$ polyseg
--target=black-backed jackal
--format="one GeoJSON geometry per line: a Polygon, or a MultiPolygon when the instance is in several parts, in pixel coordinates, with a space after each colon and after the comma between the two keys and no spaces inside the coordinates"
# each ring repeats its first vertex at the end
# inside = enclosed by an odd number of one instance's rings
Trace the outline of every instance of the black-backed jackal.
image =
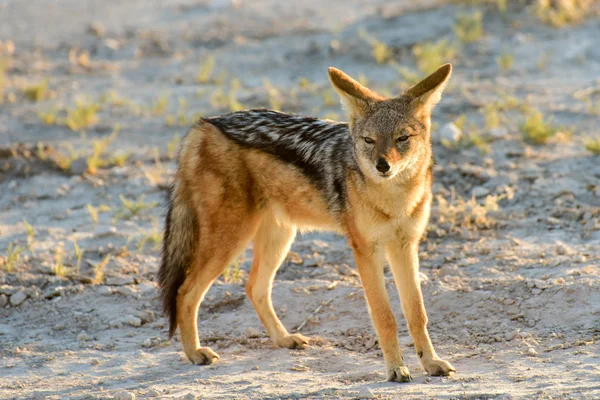
{"type": "Polygon", "coordinates": [[[310,339],[300,334],[290,334],[278,318],[271,303],[271,290],[277,269],[286,256],[298,229],[334,230],[346,236],[352,248],[372,318],[383,352],[389,380],[403,382],[411,379],[398,343],[397,326],[385,287],[383,269],[386,257],[397,285],[404,314],[418,355],[425,370],[431,375],[449,375],[455,368],[437,356],[427,332],[427,318],[419,281],[418,247],[430,214],[432,175],[432,153],[430,137],[430,116],[451,74],[452,66],[448,63],[398,97],[389,100],[364,87],[341,71],[330,67],[329,78],[348,113],[349,123],[341,123],[261,109],[244,111],[202,119],[195,124],[182,142],[177,171],[170,197],[159,278],[166,313],[170,318],[170,336],[179,325],[185,354],[193,364],[209,364],[219,357],[212,349],[200,346],[197,328],[197,313],[201,302],[213,282],[236,257],[253,241],[254,258],[246,288],[247,293],[275,346],[298,348],[306,346],[310,339]]]}

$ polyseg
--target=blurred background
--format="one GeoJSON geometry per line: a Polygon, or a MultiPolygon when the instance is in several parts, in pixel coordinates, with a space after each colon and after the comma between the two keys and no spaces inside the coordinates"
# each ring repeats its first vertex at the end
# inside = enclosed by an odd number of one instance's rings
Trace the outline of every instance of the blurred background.
{"type": "Polygon", "coordinates": [[[144,1],[0,0],[0,369],[0,398],[213,397],[255,398],[396,397],[399,389],[407,397],[497,398],[542,397],[600,398],[600,296],[600,3],[592,0],[316,1],[144,1]],[[342,121],[346,118],[326,76],[327,67],[336,66],[385,96],[395,96],[447,61],[455,66],[452,80],[434,113],[432,137],[436,159],[432,219],[421,249],[422,283],[434,345],[460,371],[454,378],[430,379],[418,366],[390,274],[386,274],[406,356],[416,383],[400,387],[385,382],[382,359],[349,248],[343,238],[322,232],[299,236],[277,277],[274,293],[275,308],[287,328],[317,338],[314,347],[303,352],[273,349],[243,291],[252,255],[251,247],[218,281],[203,304],[199,317],[201,340],[221,354],[221,362],[205,369],[192,367],[182,357],[177,336],[168,342],[155,284],[163,226],[165,194],[174,172],[179,142],[196,118],[262,106],[342,121]]]}

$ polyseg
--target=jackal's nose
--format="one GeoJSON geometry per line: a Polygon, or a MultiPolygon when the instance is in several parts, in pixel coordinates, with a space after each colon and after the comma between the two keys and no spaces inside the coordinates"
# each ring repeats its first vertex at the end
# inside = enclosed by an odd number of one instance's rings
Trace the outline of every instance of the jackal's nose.
{"type": "Polygon", "coordinates": [[[379,172],[384,173],[389,171],[390,170],[390,166],[388,162],[383,158],[379,158],[377,161],[376,166],[376,168],[379,172]]]}

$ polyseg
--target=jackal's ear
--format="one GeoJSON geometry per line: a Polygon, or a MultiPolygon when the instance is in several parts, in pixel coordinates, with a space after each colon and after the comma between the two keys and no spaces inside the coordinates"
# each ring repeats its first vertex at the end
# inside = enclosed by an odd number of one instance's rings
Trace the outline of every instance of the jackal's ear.
{"type": "Polygon", "coordinates": [[[340,96],[343,106],[348,112],[350,117],[354,119],[364,117],[372,107],[375,102],[385,100],[382,96],[371,90],[365,87],[340,70],[330,67],[328,70],[329,79],[333,87],[340,96]]]}
{"type": "Polygon", "coordinates": [[[442,93],[446,86],[452,72],[452,64],[445,64],[440,67],[434,72],[412,87],[403,95],[412,98],[411,104],[419,111],[427,115],[430,115],[433,108],[441,99],[442,93]]]}

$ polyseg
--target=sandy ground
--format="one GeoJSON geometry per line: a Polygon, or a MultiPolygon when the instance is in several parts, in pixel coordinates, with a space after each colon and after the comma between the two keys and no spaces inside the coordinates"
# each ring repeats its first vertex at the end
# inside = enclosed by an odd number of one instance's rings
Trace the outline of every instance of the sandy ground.
{"type": "Polygon", "coordinates": [[[511,6],[507,14],[482,6],[485,35],[474,43],[460,44],[451,86],[435,113],[436,194],[450,202],[435,200],[430,228],[421,248],[422,280],[431,336],[439,354],[453,363],[458,373],[448,378],[427,377],[417,361],[390,274],[387,283],[400,327],[399,336],[415,381],[406,385],[385,382],[383,361],[350,251],[344,239],[324,232],[300,235],[278,275],[273,303],[284,324],[316,339],[304,352],[273,348],[243,291],[252,249],[240,259],[239,280],[222,278],[213,286],[200,312],[200,339],[219,353],[222,361],[207,367],[191,366],[182,354],[178,336],[169,341],[155,282],[159,256],[156,243],[164,214],[164,189],[174,171],[174,136],[183,134],[193,114],[209,115],[225,112],[235,78],[240,80],[234,98],[245,106],[270,106],[269,98],[279,101],[281,109],[343,120],[336,98],[330,101],[325,69],[332,64],[355,76],[364,75],[375,89],[396,94],[403,79],[392,66],[374,62],[369,44],[359,35],[361,28],[388,45],[397,64],[416,70],[411,48],[417,43],[444,38],[457,43],[453,27],[458,14],[471,11],[471,6],[428,2],[416,9],[407,2],[331,2],[325,7],[313,0],[294,5],[275,1],[32,1],[0,0],[0,41],[12,40],[16,48],[7,67],[0,121],[0,398],[242,398],[456,398],[460,399],[525,398],[600,398],[600,158],[584,150],[584,137],[598,133],[598,80],[600,73],[600,18],[592,16],[578,24],[558,29],[541,23],[527,7],[511,6]],[[552,116],[554,124],[572,128],[572,136],[559,135],[543,146],[524,143],[520,129],[525,117],[518,107],[505,107],[498,129],[485,129],[482,108],[511,96],[552,116]],[[98,121],[83,133],[70,131],[62,122],[47,126],[37,114],[72,107],[77,97],[99,102],[98,121]],[[491,137],[485,152],[475,147],[442,145],[439,138],[447,123],[466,114],[465,133],[476,129],[491,137]],[[117,123],[121,129],[103,157],[131,153],[122,166],[110,162],[93,174],[83,173],[94,142],[108,137],[117,123]],[[21,90],[48,77],[50,89],[39,102],[27,101],[21,90]],[[497,209],[466,211],[460,199],[484,204],[487,195],[498,195],[497,209]],[[216,64],[206,84],[194,82],[201,64],[213,56],[216,64]],[[56,154],[72,154],[75,160],[66,171],[55,166],[56,154]],[[511,69],[501,71],[496,58],[508,53],[515,57],[511,69]],[[9,245],[25,249],[9,268],[9,245]],[[162,94],[170,99],[165,111],[150,108],[162,94]],[[145,204],[139,209],[127,209],[119,196],[145,204]],[[78,269],[74,241],[84,251],[78,269]],[[87,50],[90,60],[76,58],[87,50]],[[28,235],[24,219],[35,232],[28,235]],[[311,84],[299,86],[302,76],[311,84]]]}

